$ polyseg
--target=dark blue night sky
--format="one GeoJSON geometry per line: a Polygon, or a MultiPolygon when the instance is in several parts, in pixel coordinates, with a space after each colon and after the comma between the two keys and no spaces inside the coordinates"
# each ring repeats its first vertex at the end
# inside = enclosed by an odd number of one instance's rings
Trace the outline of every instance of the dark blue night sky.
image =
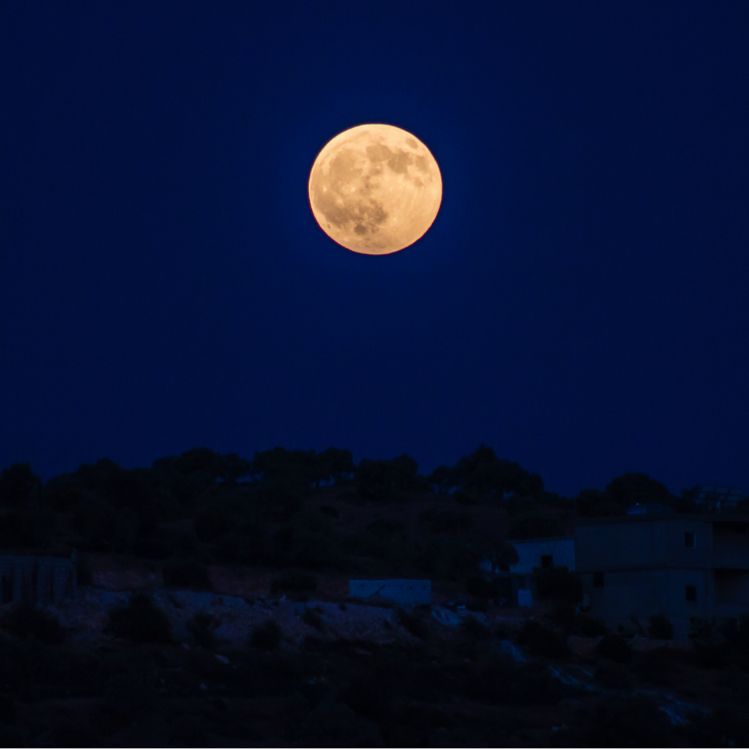
{"type": "Polygon", "coordinates": [[[247,455],[270,446],[351,448],[355,456],[384,457],[408,451],[426,468],[455,460],[481,443],[543,475],[550,489],[570,494],[626,471],[646,471],[675,489],[696,483],[749,486],[749,4],[738,2],[335,3],[331,2],[42,2],[6,0],[0,4],[0,466],[26,460],[46,476],[107,456],[125,465],[146,465],[157,457],[200,445],[247,455]],[[335,133],[367,120],[396,124],[417,134],[437,156],[446,183],[442,210],[427,237],[405,252],[379,258],[350,254],[323,236],[308,211],[307,174],[318,149],[335,133]]]}

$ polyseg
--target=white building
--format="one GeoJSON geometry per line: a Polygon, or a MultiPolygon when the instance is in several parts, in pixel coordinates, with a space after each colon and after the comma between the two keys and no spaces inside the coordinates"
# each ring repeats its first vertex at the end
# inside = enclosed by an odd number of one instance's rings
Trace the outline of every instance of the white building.
{"type": "MultiPolygon", "coordinates": [[[[509,540],[516,550],[518,558],[517,562],[509,568],[509,573],[512,577],[517,603],[520,607],[529,607],[533,605],[533,587],[532,583],[534,570],[539,568],[564,567],[571,571],[575,571],[575,542],[573,537],[541,538],[517,540],[509,540]]],[[[480,568],[484,572],[497,574],[501,571],[496,568],[487,560],[481,563],[480,568]]]]}

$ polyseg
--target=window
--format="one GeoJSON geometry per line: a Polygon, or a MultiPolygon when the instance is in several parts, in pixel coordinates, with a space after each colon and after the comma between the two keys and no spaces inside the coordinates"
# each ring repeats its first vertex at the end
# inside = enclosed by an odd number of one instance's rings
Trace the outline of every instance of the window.
{"type": "Polygon", "coordinates": [[[684,546],[687,548],[695,548],[695,533],[692,531],[684,531],[684,546]]]}
{"type": "Polygon", "coordinates": [[[598,588],[603,588],[605,584],[604,572],[593,572],[593,587],[598,588]]]}
{"type": "Polygon", "coordinates": [[[542,568],[551,568],[553,565],[553,555],[549,554],[543,554],[540,558],[542,568]]]}
{"type": "Polygon", "coordinates": [[[697,602],[697,590],[696,586],[692,585],[685,585],[685,600],[689,602],[697,602]]]}

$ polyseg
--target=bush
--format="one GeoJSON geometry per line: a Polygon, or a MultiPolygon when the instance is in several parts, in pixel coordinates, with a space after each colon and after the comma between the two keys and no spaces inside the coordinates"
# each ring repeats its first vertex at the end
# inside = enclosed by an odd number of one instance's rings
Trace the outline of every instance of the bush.
{"type": "Polygon", "coordinates": [[[468,639],[475,640],[486,640],[489,636],[489,629],[477,619],[472,616],[467,616],[461,621],[459,630],[462,636],[468,639]]]}
{"type": "Polygon", "coordinates": [[[212,590],[212,585],[208,575],[208,571],[207,566],[195,560],[187,559],[179,559],[175,560],[171,560],[162,568],[162,574],[165,585],[175,587],[181,587],[198,589],[203,590],[212,590]]]}
{"type": "Polygon", "coordinates": [[[604,622],[588,614],[580,614],[575,619],[573,629],[574,633],[582,637],[596,637],[608,634],[608,629],[604,622]]]}
{"type": "Polygon", "coordinates": [[[425,524],[432,533],[461,533],[471,530],[473,523],[473,519],[468,513],[449,510],[444,510],[430,509],[421,513],[419,517],[420,521],[425,524]]]}
{"type": "Polygon", "coordinates": [[[30,638],[46,644],[59,644],[64,640],[65,632],[59,622],[52,614],[37,609],[27,604],[21,604],[14,607],[5,617],[2,623],[4,628],[16,637],[24,639],[30,638]]]}
{"type": "Polygon", "coordinates": [[[595,674],[596,681],[604,687],[608,689],[629,689],[634,685],[634,680],[631,674],[622,664],[605,661],[597,667],[595,674]]]}
{"type": "Polygon", "coordinates": [[[636,663],[638,675],[643,679],[658,686],[671,688],[679,686],[681,675],[680,662],[684,656],[676,652],[663,648],[658,648],[649,652],[641,654],[636,663]]]}
{"type": "Polygon", "coordinates": [[[553,678],[546,667],[539,663],[517,664],[505,658],[492,657],[487,664],[481,666],[477,673],[471,675],[465,685],[466,694],[472,699],[485,703],[494,704],[539,705],[556,703],[564,694],[565,688],[553,678]]]}
{"type": "Polygon", "coordinates": [[[207,507],[196,514],[193,523],[193,528],[198,539],[203,542],[210,543],[217,541],[225,534],[231,530],[236,521],[232,515],[228,508],[216,507],[207,507]]]}
{"type": "Polygon", "coordinates": [[[570,745],[575,746],[631,747],[646,746],[673,746],[673,732],[667,717],[656,705],[640,697],[625,697],[618,699],[612,699],[599,704],[592,710],[581,715],[581,724],[579,729],[569,736],[570,745]]]}
{"type": "Polygon", "coordinates": [[[613,634],[607,634],[599,642],[596,649],[599,656],[618,663],[627,663],[631,661],[632,657],[632,651],[630,645],[623,637],[613,634]]]}
{"type": "Polygon", "coordinates": [[[302,621],[309,626],[317,630],[321,633],[325,631],[325,626],[319,611],[311,608],[306,608],[302,617],[302,621]]]}
{"type": "Polygon", "coordinates": [[[669,640],[673,638],[673,625],[667,617],[663,616],[652,616],[649,622],[648,633],[651,638],[658,639],[664,639],[669,640]]]}
{"type": "Polygon", "coordinates": [[[496,598],[496,586],[493,582],[481,577],[475,576],[466,580],[465,587],[466,591],[468,594],[477,598],[488,599],[496,598]]]}
{"type": "Polygon", "coordinates": [[[266,622],[255,627],[252,632],[250,638],[250,642],[251,646],[261,650],[272,651],[278,649],[282,638],[282,633],[278,624],[271,620],[266,621],[266,622]]]}
{"type": "Polygon", "coordinates": [[[542,657],[554,659],[563,659],[569,655],[569,650],[565,639],[555,631],[546,627],[535,621],[527,621],[519,635],[517,643],[526,648],[530,653],[542,657]]]}
{"type": "Polygon", "coordinates": [[[560,604],[568,604],[575,605],[579,603],[582,598],[582,585],[579,577],[564,567],[550,567],[548,568],[539,568],[534,571],[534,580],[536,592],[540,600],[548,601],[560,604]]]}
{"type": "Polygon", "coordinates": [[[88,557],[82,555],[77,557],[75,562],[76,578],[79,585],[89,586],[93,584],[93,572],[88,557]]]}
{"type": "Polygon", "coordinates": [[[271,592],[275,594],[279,592],[288,593],[303,593],[313,591],[317,589],[317,578],[313,575],[305,573],[287,573],[274,579],[271,585],[271,592]]]}
{"type": "Polygon", "coordinates": [[[172,642],[171,626],[164,612],[157,608],[149,597],[143,594],[134,594],[126,606],[113,608],[109,613],[106,629],[113,636],[139,643],[168,643],[172,642]]]}
{"type": "Polygon", "coordinates": [[[217,623],[211,615],[204,612],[197,612],[187,623],[187,628],[195,644],[203,648],[210,650],[214,649],[216,645],[216,637],[214,631],[217,623]]]}
{"type": "Polygon", "coordinates": [[[429,625],[425,620],[414,613],[399,609],[397,613],[399,622],[410,634],[419,639],[424,640],[428,639],[430,632],[429,625]]]}

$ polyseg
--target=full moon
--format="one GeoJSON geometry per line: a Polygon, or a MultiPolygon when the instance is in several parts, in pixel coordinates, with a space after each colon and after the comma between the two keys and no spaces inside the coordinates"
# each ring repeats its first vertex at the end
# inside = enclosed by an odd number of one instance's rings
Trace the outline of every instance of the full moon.
{"type": "Polygon", "coordinates": [[[427,232],[439,211],[442,195],[442,179],[436,160],[427,147],[417,138],[406,130],[388,124],[364,124],[346,130],[333,137],[322,149],[315,160],[310,173],[308,188],[310,204],[316,221],[325,233],[337,243],[354,252],[373,255],[394,253],[413,244],[427,232]]]}

